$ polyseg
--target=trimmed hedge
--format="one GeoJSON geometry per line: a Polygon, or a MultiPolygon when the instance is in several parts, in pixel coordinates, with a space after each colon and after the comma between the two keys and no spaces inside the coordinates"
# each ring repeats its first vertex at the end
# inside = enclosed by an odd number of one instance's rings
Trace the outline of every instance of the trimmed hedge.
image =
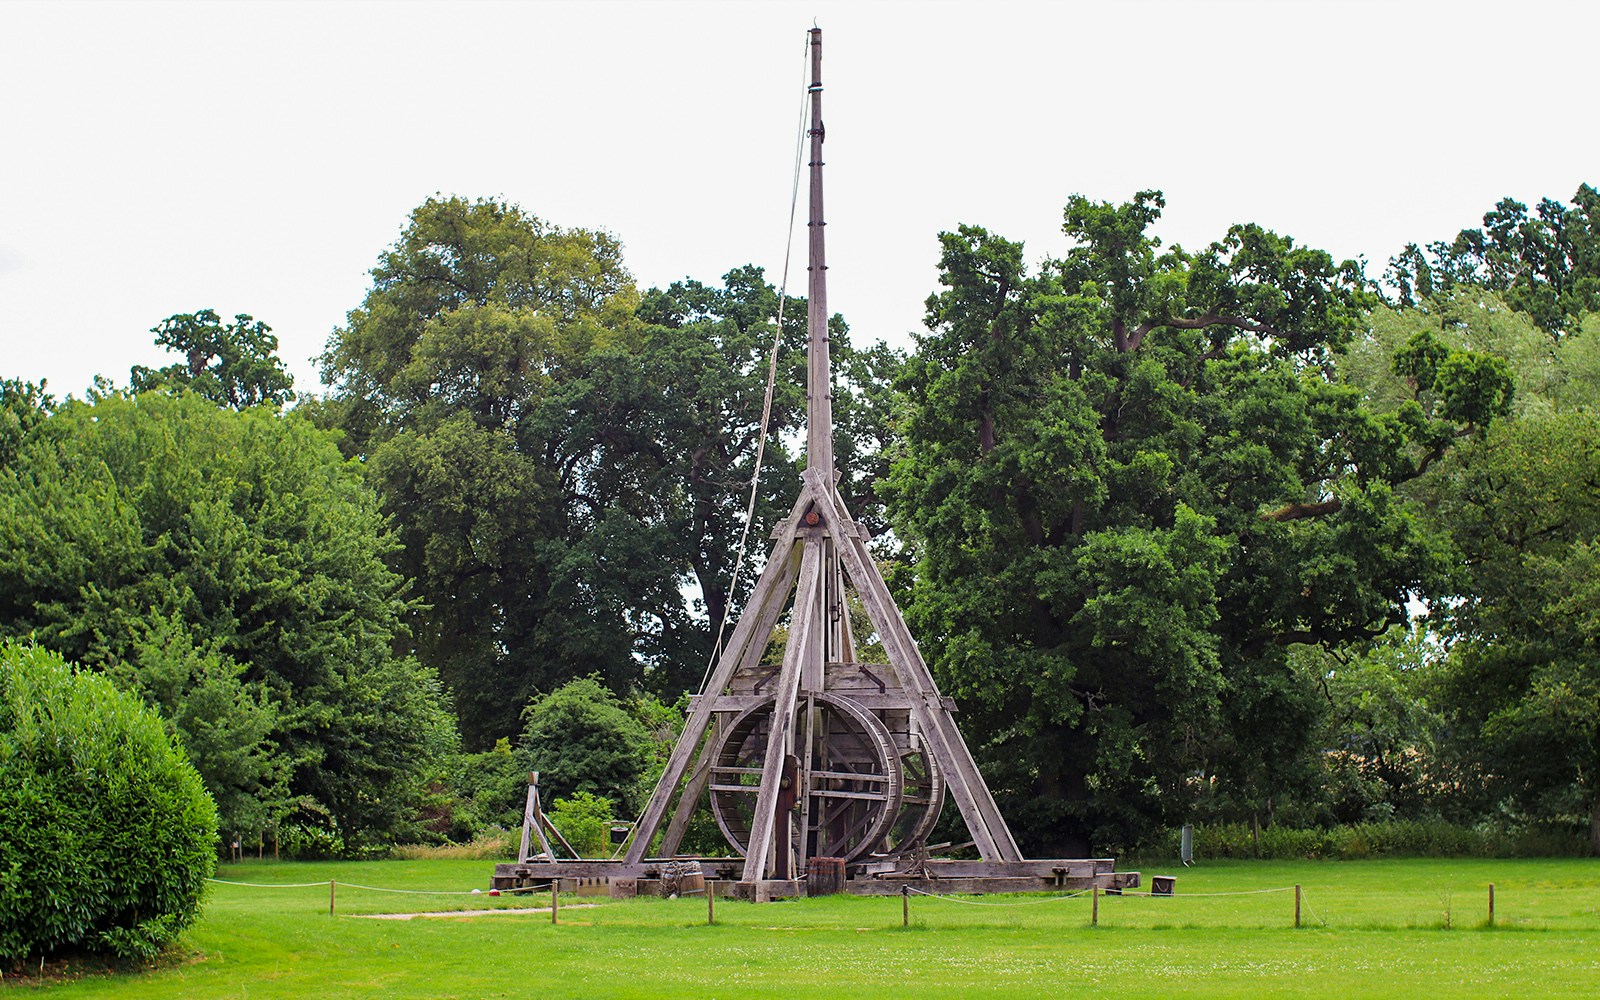
{"type": "Polygon", "coordinates": [[[195,920],[216,860],[217,813],[197,773],[172,741],[159,718],[98,674],[74,671],[59,656],[35,645],[0,643],[0,960],[9,962],[71,948],[110,952],[122,958],[149,958],[195,920]]]}
{"type": "MultiPolygon", "coordinates": [[[[1427,857],[1508,857],[1585,856],[1590,853],[1585,832],[1534,829],[1512,832],[1437,821],[1399,820],[1363,823],[1329,829],[1298,829],[1276,826],[1261,827],[1258,845],[1248,824],[1197,825],[1194,830],[1194,856],[1198,858],[1257,858],[1273,860],[1359,859],[1394,856],[1427,857]]],[[[1174,831],[1162,848],[1176,858],[1179,850],[1179,833],[1174,831]]]]}

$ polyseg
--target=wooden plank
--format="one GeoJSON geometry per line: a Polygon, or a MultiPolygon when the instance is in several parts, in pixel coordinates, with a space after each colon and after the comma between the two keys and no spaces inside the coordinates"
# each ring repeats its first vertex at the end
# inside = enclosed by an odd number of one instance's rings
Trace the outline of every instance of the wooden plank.
{"type": "Polygon", "coordinates": [[[810,536],[804,540],[789,641],[786,647],[783,669],[775,693],[776,699],[763,763],[764,771],[747,846],[743,881],[753,882],[765,878],[767,862],[772,853],[774,829],[778,822],[776,807],[784,759],[791,745],[799,675],[807,656],[807,646],[817,640],[817,616],[820,603],[819,585],[822,557],[820,540],[810,536]]]}
{"type": "MultiPolygon", "coordinates": [[[[946,783],[982,856],[987,860],[1021,861],[1019,849],[951,716],[944,710],[940,693],[864,542],[856,537],[840,547],[840,557],[866,607],[902,686],[912,695],[912,712],[945,772],[946,783]]],[[[826,490],[833,518],[840,523],[853,523],[836,489],[826,490]]],[[[825,482],[815,470],[807,469],[803,477],[812,490],[820,492],[825,482]]]]}
{"type": "MultiPolygon", "coordinates": [[[[829,689],[826,693],[844,697],[864,708],[877,711],[908,711],[911,707],[911,701],[903,694],[884,695],[829,689]]],[[[739,695],[722,695],[714,711],[731,713],[744,710],[769,701],[769,697],[764,695],[739,695]]]]}
{"type": "MultiPolygon", "coordinates": [[[[748,605],[705,688],[705,696],[696,704],[642,815],[626,857],[631,862],[642,860],[664,817],[673,795],[679,789],[691,756],[704,738],[716,695],[721,693],[753,639],[757,624],[765,617],[762,611],[775,602],[781,606],[787,597],[794,567],[791,557],[794,539],[788,535],[775,545],[748,605]],[[755,615],[748,613],[750,606],[758,609],[755,615]]],[[[796,521],[810,501],[806,491],[802,491],[791,515],[796,521]]]]}
{"type": "MultiPolygon", "coordinates": [[[[1110,859],[1030,859],[1021,861],[1005,862],[935,858],[927,861],[920,867],[936,878],[1041,877],[1057,877],[1086,878],[1112,873],[1115,862],[1110,859]]],[[[880,865],[874,863],[871,874],[889,878],[893,872],[880,870],[880,865]]],[[[892,868],[904,869],[909,862],[895,863],[892,868]]]]}
{"type": "MultiPolygon", "coordinates": [[[[552,877],[569,878],[624,878],[657,877],[669,860],[656,858],[634,863],[618,860],[585,860],[556,862],[501,863],[495,866],[495,878],[520,878],[526,880],[547,880],[552,877]]],[[[679,858],[671,861],[698,863],[705,873],[714,873],[717,878],[732,879],[744,863],[741,858],[720,858],[679,858]]]]}
{"type": "Polygon", "coordinates": [[[823,184],[823,155],[824,129],[821,111],[821,46],[820,29],[810,31],[810,60],[812,83],[810,88],[808,265],[807,436],[806,458],[809,468],[833,472],[833,433],[832,392],[828,322],[823,184]]]}
{"type": "Polygon", "coordinates": [[[932,895],[973,895],[993,893],[1045,892],[1079,891],[1090,889],[1093,883],[1088,879],[1074,880],[1058,886],[1053,879],[1041,877],[991,878],[849,879],[846,884],[846,891],[855,895],[899,895],[904,885],[932,895]]]}
{"type": "Polygon", "coordinates": [[[689,773],[689,778],[678,798],[676,806],[660,845],[660,853],[669,856],[676,853],[710,776],[712,756],[716,745],[719,726],[713,721],[707,728],[707,735],[702,741],[694,764],[689,773]]]}
{"type": "Polygon", "coordinates": [[[518,861],[524,861],[528,859],[530,852],[532,831],[536,822],[535,804],[536,786],[534,780],[529,780],[525,806],[525,810],[518,854],[518,861]]]}
{"type": "MultiPolygon", "coordinates": [[[[773,592],[775,597],[758,606],[752,602],[743,618],[755,617],[744,651],[727,684],[716,686],[708,683],[706,692],[698,697],[709,702],[711,712],[726,712],[728,696],[722,694],[723,688],[735,686],[742,675],[757,666],[767,647],[774,627],[789,603],[788,598],[799,569],[799,561],[793,558],[791,545],[790,557],[785,559],[785,574],[773,592]]],[[[675,853],[686,831],[702,791],[706,776],[697,772],[679,799],[659,852],[666,855],[675,853]]],[[[714,752],[715,736],[714,732],[704,743],[702,754],[709,755],[714,752]]],[[[794,516],[797,520],[805,505],[797,503],[794,516]]],[[[761,697],[751,696],[758,702],[761,697]]]]}
{"type": "MultiPolygon", "coordinates": [[[[856,640],[850,619],[848,602],[846,598],[847,590],[842,567],[835,558],[833,567],[835,584],[834,588],[838,597],[841,611],[840,630],[841,641],[838,652],[838,659],[846,664],[854,663],[857,655],[856,640]]],[[[825,671],[835,665],[831,663],[825,666],[825,671]]]]}

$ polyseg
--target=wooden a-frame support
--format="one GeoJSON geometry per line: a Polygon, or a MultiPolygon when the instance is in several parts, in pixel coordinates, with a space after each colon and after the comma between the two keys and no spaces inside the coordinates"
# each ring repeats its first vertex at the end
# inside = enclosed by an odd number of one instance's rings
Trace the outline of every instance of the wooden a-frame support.
{"type": "Polygon", "coordinates": [[[520,844],[519,857],[525,859],[530,857],[532,840],[536,837],[542,849],[542,855],[552,861],[557,859],[546,833],[552,834],[573,859],[580,856],[550,819],[543,813],[538,788],[539,773],[531,770],[528,774],[527,792],[520,844]]]}
{"type": "Polygon", "coordinates": [[[792,756],[796,708],[802,693],[824,693],[821,670],[830,625],[845,615],[844,596],[836,586],[829,602],[821,586],[830,569],[835,580],[841,569],[847,586],[858,595],[885,650],[893,676],[963,818],[977,850],[985,861],[1021,861],[1021,854],[867,548],[864,530],[852,519],[835,486],[813,468],[790,515],[775,532],[775,544],[746,609],[695,705],[638,825],[625,860],[631,864],[642,863],[676,795],[677,807],[656,854],[673,856],[708,780],[713,715],[724,707],[735,675],[758,664],[784,609],[793,603],[785,655],[774,693],[776,700],[750,842],[743,864],[742,881],[753,882],[772,876],[777,803],[785,758],[792,756]],[[700,759],[691,773],[690,765],[698,751],[700,759]]]}

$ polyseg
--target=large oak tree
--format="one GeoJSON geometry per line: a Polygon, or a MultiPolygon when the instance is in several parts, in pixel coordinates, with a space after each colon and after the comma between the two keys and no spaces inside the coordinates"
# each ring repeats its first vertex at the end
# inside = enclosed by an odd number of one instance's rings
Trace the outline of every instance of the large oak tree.
{"type": "Polygon", "coordinates": [[[1148,232],[1164,205],[1160,193],[1144,192],[1120,207],[1073,197],[1064,214],[1072,249],[1029,274],[1021,246],[972,226],[942,235],[942,291],[929,299],[928,328],[901,381],[909,405],[904,452],[890,483],[890,514],[918,561],[906,605],[944,687],[960,701],[985,767],[1031,850],[1077,852],[1129,843],[1184,817],[1201,789],[1217,789],[1256,806],[1296,781],[1316,707],[1306,677],[1290,668],[1286,652],[1296,644],[1340,645],[1372,636],[1405,618],[1405,599],[1438,569],[1437,555],[1393,490],[1463,427],[1455,413],[1418,404],[1385,416],[1364,409],[1358,392],[1333,380],[1330,360],[1348,343],[1373,301],[1359,268],[1254,225],[1239,225],[1199,253],[1163,245],[1148,232]]]}
{"type": "MultiPolygon", "coordinates": [[[[396,567],[416,581],[422,604],[412,616],[420,656],[439,667],[453,694],[465,739],[477,748],[518,732],[522,706],[574,678],[596,675],[619,694],[639,684],[672,698],[698,685],[721,614],[738,605],[752,577],[729,581],[760,437],[763,391],[780,298],[756,267],[735,268],[719,286],[688,280],[640,295],[623,266],[618,241],[603,232],[555,227],[504,202],[435,198],[418,207],[396,244],[382,255],[365,301],[334,334],[321,361],[331,397],[316,404],[321,419],[345,430],[348,453],[363,458],[404,543],[396,567]]],[[[767,525],[792,502],[799,476],[785,440],[804,411],[801,388],[804,303],[791,298],[786,307],[779,378],[751,538],[762,549],[767,525]]],[[[840,407],[847,420],[869,423],[885,404],[881,391],[844,389],[840,407]]],[[[868,376],[894,360],[882,352],[852,354],[836,317],[833,330],[844,368],[868,376]]],[[[868,478],[852,480],[869,500],[868,478]]]]}

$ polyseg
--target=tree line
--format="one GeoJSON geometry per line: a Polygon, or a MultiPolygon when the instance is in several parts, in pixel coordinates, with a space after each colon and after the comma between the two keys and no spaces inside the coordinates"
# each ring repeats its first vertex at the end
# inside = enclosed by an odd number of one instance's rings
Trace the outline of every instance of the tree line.
{"type": "MultiPolygon", "coordinates": [[[[1076,855],[1148,844],[1187,820],[1319,826],[1393,817],[1586,832],[1600,850],[1600,556],[1600,204],[1587,184],[1568,202],[1499,202],[1475,229],[1398,252],[1382,278],[1257,225],[1237,225],[1200,250],[1164,246],[1151,232],[1166,204],[1153,190],[1120,205],[1070,198],[1062,218],[1072,249],[1031,265],[1021,245],[973,225],[940,235],[940,286],[910,351],[855,344],[842,317],[831,318],[841,491],[875,536],[874,548],[1000,804],[1029,853],[1076,855]]],[[[756,266],[640,291],[610,233],[552,225],[504,201],[435,197],[418,206],[318,360],[325,391],[296,399],[267,325],[206,310],[169,317],[152,331],[181,360],[59,402],[40,384],[0,380],[0,632],[50,647],[155,705],[191,754],[230,831],[276,828],[345,850],[403,840],[465,836],[516,818],[523,770],[541,768],[550,789],[595,814],[636,804],[703,674],[718,622],[747,598],[750,576],[730,578],[758,446],[769,347],[782,349],[751,538],[762,539],[799,489],[805,303],[785,302],[756,266]]]]}

